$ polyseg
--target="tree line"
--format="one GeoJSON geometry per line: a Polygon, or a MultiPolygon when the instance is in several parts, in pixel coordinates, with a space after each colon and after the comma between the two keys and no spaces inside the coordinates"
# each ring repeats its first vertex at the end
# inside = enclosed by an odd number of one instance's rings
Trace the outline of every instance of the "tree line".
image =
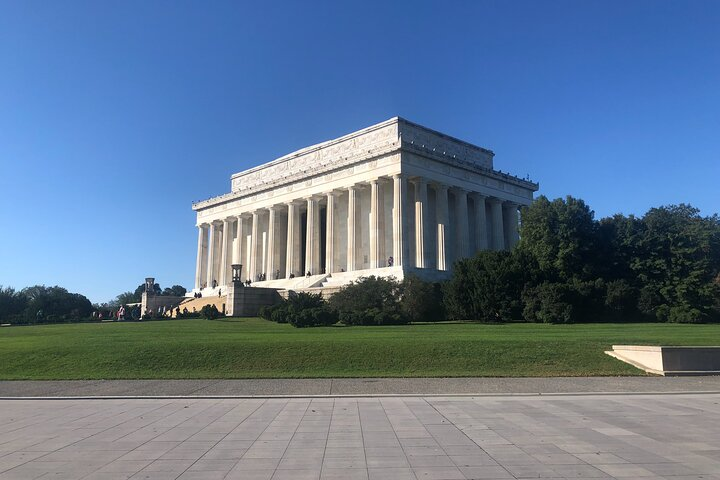
{"type": "MultiPolygon", "coordinates": [[[[596,220],[593,212],[583,200],[570,197],[552,200],[541,196],[522,212],[519,244],[510,251],[482,251],[473,257],[455,262],[451,279],[443,284],[431,284],[411,276],[401,282],[375,277],[366,278],[342,289],[327,301],[320,296],[307,294],[292,295],[280,304],[263,310],[262,315],[267,319],[299,326],[327,325],[339,322],[349,325],[384,325],[423,321],[468,320],[487,322],[520,321],[554,323],[647,321],[694,323],[720,321],[720,219],[717,214],[703,217],[697,209],[685,204],[652,208],[641,217],[618,215],[596,220]]],[[[33,323],[42,317],[49,322],[89,318],[94,307],[86,297],[59,287],[33,286],[19,291],[0,287],[0,322],[33,323]]],[[[140,302],[144,282],[132,292],[124,292],[104,308],[140,302]]],[[[155,294],[183,296],[186,290],[178,285],[163,289],[155,283],[155,294]]]]}
{"type": "Polygon", "coordinates": [[[261,315],[267,319],[300,327],[330,325],[339,322],[348,325],[386,325],[421,321],[466,320],[489,322],[519,321],[553,323],[649,321],[691,323],[720,321],[720,220],[717,215],[702,217],[697,209],[685,204],[653,208],[641,217],[617,215],[596,221],[593,210],[583,201],[572,197],[550,200],[542,195],[522,212],[519,243],[512,251],[482,251],[473,257],[455,262],[451,279],[443,284],[431,284],[411,276],[400,282],[390,279],[371,277],[362,279],[342,289],[326,301],[320,295],[294,294],[278,305],[262,310],[261,315]]]}
{"type": "MultiPolygon", "coordinates": [[[[112,301],[100,304],[93,304],[84,295],[77,293],[72,293],[63,287],[38,285],[16,290],[11,287],[0,286],[0,323],[23,324],[48,323],[58,323],[95,320],[92,315],[93,312],[103,312],[102,318],[111,318],[112,312],[121,306],[140,302],[146,284],[142,283],[132,292],[126,292],[119,295],[112,301]]],[[[184,296],[187,290],[183,287],[178,285],[163,289],[156,282],[153,289],[157,295],[184,296]]]]}
{"type": "Polygon", "coordinates": [[[594,219],[594,213],[584,201],[572,197],[550,200],[542,196],[522,212],[521,239],[516,248],[509,252],[482,252],[474,257],[456,262],[453,278],[445,287],[444,301],[450,317],[488,321],[523,320],[533,322],[563,323],[607,321],[650,321],[692,323],[720,321],[720,219],[717,214],[704,218],[696,208],[683,204],[653,208],[641,217],[617,215],[599,220],[594,219]]]}

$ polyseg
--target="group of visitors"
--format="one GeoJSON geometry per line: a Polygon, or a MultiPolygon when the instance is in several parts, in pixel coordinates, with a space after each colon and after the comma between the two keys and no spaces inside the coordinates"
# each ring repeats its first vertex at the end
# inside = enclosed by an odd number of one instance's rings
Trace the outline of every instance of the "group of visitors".
{"type": "Polygon", "coordinates": [[[92,312],[92,318],[96,320],[112,320],[116,321],[133,320],[140,320],[140,306],[138,305],[129,306],[126,308],[123,304],[119,308],[110,310],[97,310],[92,312]]]}

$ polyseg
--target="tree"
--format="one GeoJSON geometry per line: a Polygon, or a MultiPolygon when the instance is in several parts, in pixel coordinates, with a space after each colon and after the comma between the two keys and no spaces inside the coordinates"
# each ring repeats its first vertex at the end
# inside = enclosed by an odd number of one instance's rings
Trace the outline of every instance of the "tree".
{"type": "Polygon", "coordinates": [[[166,288],[162,291],[162,295],[167,296],[174,296],[181,297],[185,296],[186,292],[187,292],[186,288],[183,287],[179,285],[174,285],[170,288],[166,288]]]}
{"type": "Polygon", "coordinates": [[[470,319],[488,322],[508,321],[520,319],[522,311],[521,293],[527,283],[534,284],[537,280],[533,277],[539,268],[533,257],[520,250],[516,249],[511,252],[505,251],[482,251],[472,258],[461,260],[455,263],[455,271],[451,280],[445,284],[444,299],[449,318],[466,320],[470,319]]]}
{"type": "Polygon", "coordinates": [[[409,319],[404,315],[400,305],[401,293],[401,284],[392,278],[369,276],[360,279],[342,288],[329,299],[330,307],[336,311],[341,322],[348,325],[391,325],[408,323],[409,319]]]}
{"type": "Polygon", "coordinates": [[[118,295],[113,303],[117,306],[130,304],[131,303],[137,303],[141,300],[138,300],[134,292],[127,291],[118,295]]]}
{"type": "Polygon", "coordinates": [[[631,268],[636,276],[638,284],[642,285],[640,307],[644,313],[653,315],[660,320],[689,322],[705,321],[720,318],[720,312],[717,308],[720,289],[716,279],[720,272],[720,220],[717,215],[709,217],[700,217],[698,209],[685,204],[654,208],[648,211],[642,220],[642,228],[638,236],[637,251],[631,261],[631,268]]]}
{"type": "Polygon", "coordinates": [[[601,219],[598,228],[597,257],[603,260],[598,265],[598,274],[609,281],[616,280],[625,280],[632,284],[635,283],[636,275],[631,266],[634,258],[638,256],[638,243],[643,227],[643,220],[632,215],[628,216],[617,214],[613,216],[601,219]]]}
{"type": "MultiPolygon", "coordinates": [[[[141,283],[135,290],[134,294],[136,299],[135,302],[140,302],[142,297],[142,294],[145,290],[145,283],[141,283]]],[[[158,283],[154,283],[153,288],[155,295],[162,295],[162,290],[159,284],[158,283]]]]}
{"type": "Polygon", "coordinates": [[[0,321],[5,321],[10,319],[23,313],[27,305],[27,297],[23,294],[10,287],[4,287],[0,286],[0,321]]]}
{"type": "Polygon", "coordinates": [[[541,271],[548,277],[558,277],[565,280],[575,277],[586,279],[592,278],[598,268],[596,254],[596,235],[597,225],[594,219],[594,213],[584,201],[568,196],[564,199],[556,199],[551,202],[545,196],[540,196],[532,204],[523,211],[522,218],[520,248],[534,257],[541,271]]]}
{"type": "Polygon", "coordinates": [[[22,290],[21,293],[27,297],[27,306],[25,310],[25,316],[27,321],[32,321],[36,318],[65,320],[86,318],[90,316],[93,308],[91,303],[87,298],[80,294],[68,292],[66,289],[58,286],[49,287],[37,285],[22,290]]]}
{"type": "Polygon", "coordinates": [[[401,303],[401,308],[405,316],[412,322],[435,322],[445,320],[445,310],[443,302],[443,295],[441,285],[437,283],[426,282],[413,275],[409,275],[404,278],[401,286],[402,294],[401,303]]]}

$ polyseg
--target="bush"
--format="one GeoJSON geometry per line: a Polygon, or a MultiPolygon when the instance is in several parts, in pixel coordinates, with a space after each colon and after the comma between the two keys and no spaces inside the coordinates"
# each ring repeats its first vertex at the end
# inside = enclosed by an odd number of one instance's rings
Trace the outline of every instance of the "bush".
{"type": "Polygon", "coordinates": [[[443,302],[442,286],[438,283],[432,283],[423,281],[415,276],[409,276],[404,278],[402,285],[402,297],[400,302],[403,315],[413,322],[433,322],[445,320],[445,310],[443,302]]]}
{"type": "Polygon", "coordinates": [[[669,308],[667,319],[668,322],[677,323],[702,323],[707,320],[706,316],[698,309],[687,306],[676,306],[669,308]]]}
{"type": "Polygon", "coordinates": [[[283,300],[279,303],[271,306],[265,306],[260,309],[259,314],[262,318],[279,323],[288,323],[298,328],[318,326],[329,326],[337,323],[337,316],[335,312],[330,309],[325,301],[320,294],[313,294],[302,292],[295,292],[291,291],[287,300],[283,300]]]}
{"type": "Polygon", "coordinates": [[[546,323],[573,323],[575,320],[572,302],[572,292],[569,286],[564,283],[555,283],[545,282],[537,286],[526,288],[523,292],[523,301],[524,303],[523,316],[526,321],[546,323]]]}
{"type": "Polygon", "coordinates": [[[637,307],[637,299],[638,295],[637,290],[633,287],[625,280],[615,280],[607,283],[604,303],[610,315],[616,319],[628,321],[637,318],[638,314],[637,307]]]}
{"type": "Polygon", "coordinates": [[[606,317],[606,283],[601,279],[593,281],[586,281],[572,280],[565,282],[544,282],[536,286],[526,286],[522,293],[523,303],[523,317],[526,321],[548,323],[571,323],[604,321],[606,317]]]}
{"type": "Polygon", "coordinates": [[[330,326],[336,324],[338,319],[336,314],[328,306],[323,306],[321,307],[311,308],[298,311],[289,316],[289,320],[290,324],[297,328],[321,326],[330,326]]]}
{"type": "Polygon", "coordinates": [[[401,297],[402,289],[401,284],[392,278],[370,276],[362,278],[342,288],[331,297],[329,303],[341,322],[347,325],[395,325],[409,323],[409,318],[403,312],[401,305],[401,297]]]}
{"type": "Polygon", "coordinates": [[[216,319],[220,317],[220,313],[215,305],[211,303],[211,305],[204,305],[200,311],[200,316],[205,319],[212,320],[216,319]]]}
{"type": "Polygon", "coordinates": [[[532,280],[531,275],[538,270],[530,257],[516,249],[511,252],[503,251],[481,251],[473,258],[461,260],[455,263],[455,272],[450,281],[445,284],[444,291],[445,306],[449,318],[461,320],[471,319],[486,322],[511,321],[521,318],[523,309],[521,297],[524,286],[532,280]]]}
{"type": "Polygon", "coordinates": [[[271,312],[270,316],[270,320],[279,323],[289,323],[289,309],[286,303],[284,302],[274,306],[271,312]]]}

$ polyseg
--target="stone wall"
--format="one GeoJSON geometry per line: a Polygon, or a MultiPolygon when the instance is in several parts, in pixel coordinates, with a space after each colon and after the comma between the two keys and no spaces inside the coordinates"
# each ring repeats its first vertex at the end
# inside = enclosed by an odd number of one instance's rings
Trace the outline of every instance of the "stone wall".
{"type": "Polygon", "coordinates": [[[143,291],[142,296],[141,312],[143,315],[150,310],[157,312],[158,308],[163,306],[167,309],[173,309],[181,303],[186,297],[169,296],[159,295],[149,295],[143,291]]]}
{"type": "Polygon", "coordinates": [[[227,296],[226,315],[237,317],[252,317],[257,316],[261,307],[272,305],[279,302],[281,298],[277,289],[271,288],[249,287],[245,287],[238,285],[233,285],[228,288],[227,296]]]}

